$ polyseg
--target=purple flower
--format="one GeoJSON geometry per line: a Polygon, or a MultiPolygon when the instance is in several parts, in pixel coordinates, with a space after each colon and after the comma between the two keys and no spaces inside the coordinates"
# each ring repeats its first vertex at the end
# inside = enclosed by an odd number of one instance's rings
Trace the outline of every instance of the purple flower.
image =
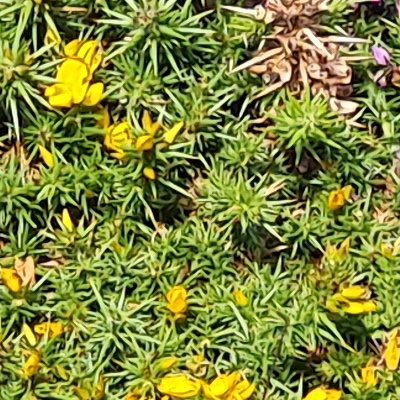
{"type": "Polygon", "coordinates": [[[391,59],[390,55],[388,52],[388,51],[381,47],[377,46],[373,46],[372,49],[372,53],[374,58],[378,65],[385,66],[386,66],[390,63],[391,59]]]}

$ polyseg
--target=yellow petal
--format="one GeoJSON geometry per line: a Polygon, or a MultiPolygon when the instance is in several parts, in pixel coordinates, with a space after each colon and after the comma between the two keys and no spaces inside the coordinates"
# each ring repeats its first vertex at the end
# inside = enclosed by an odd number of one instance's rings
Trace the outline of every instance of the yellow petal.
{"type": "Polygon", "coordinates": [[[75,39],[64,46],[64,54],[68,57],[72,57],[77,55],[78,51],[81,46],[83,42],[81,40],[77,39],[75,39]]]}
{"type": "Polygon", "coordinates": [[[351,286],[353,287],[346,288],[341,290],[341,295],[347,299],[352,300],[358,300],[366,297],[367,291],[364,287],[360,286],[351,286]]]}
{"type": "Polygon", "coordinates": [[[200,382],[194,381],[190,379],[184,375],[177,375],[175,376],[169,376],[162,378],[160,383],[158,386],[158,391],[163,394],[176,398],[181,399],[188,399],[196,396],[200,393],[201,386],[200,382]]]}
{"type": "Polygon", "coordinates": [[[93,40],[85,42],[80,46],[80,47],[76,55],[77,57],[82,59],[85,63],[86,65],[91,66],[94,58],[97,52],[99,47],[97,42],[93,40]]]}
{"type": "Polygon", "coordinates": [[[70,108],[72,105],[72,93],[70,89],[67,85],[63,84],[55,84],[45,89],[45,97],[49,97],[49,104],[53,107],[61,107],[70,108]]]}
{"type": "Polygon", "coordinates": [[[340,400],[342,396],[342,391],[333,389],[326,389],[326,396],[327,394],[326,400],[340,400]]]}
{"type": "Polygon", "coordinates": [[[337,190],[330,192],[328,199],[328,207],[331,211],[335,211],[340,209],[341,208],[345,205],[345,199],[343,195],[340,190],[337,190]]]}
{"type": "Polygon", "coordinates": [[[61,64],[58,70],[56,78],[58,83],[62,83],[67,85],[80,86],[86,81],[89,76],[89,69],[85,63],[81,60],[77,59],[72,59],[68,58],[61,64]]]}
{"type": "Polygon", "coordinates": [[[398,334],[397,329],[391,336],[389,340],[386,348],[383,355],[387,368],[392,371],[397,370],[400,360],[400,349],[398,345],[398,341],[397,336],[398,334]]]}
{"type": "Polygon", "coordinates": [[[142,121],[142,126],[144,130],[146,133],[150,133],[153,123],[149,112],[147,111],[149,110],[145,110],[143,114],[142,121]]]}
{"type": "Polygon", "coordinates": [[[160,363],[160,369],[163,370],[167,370],[172,368],[178,361],[179,360],[175,357],[170,357],[163,359],[160,363]]]}
{"type": "Polygon", "coordinates": [[[376,303],[371,300],[369,300],[364,302],[363,303],[364,313],[366,313],[375,312],[378,308],[376,304],[376,303]]]}
{"type": "Polygon", "coordinates": [[[235,290],[233,295],[234,295],[235,302],[236,302],[238,306],[242,307],[246,307],[247,306],[249,302],[248,299],[244,293],[240,290],[235,290]]]}
{"type": "Polygon", "coordinates": [[[327,396],[326,392],[324,388],[319,387],[319,388],[314,389],[310,392],[307,395],[304,399],[305,400],[327,400],[327,396]]]}
{"type": "Polygon", "coordinates": [[[48,167],[50,168],[54,167],[55,163],[55,159],[52,153],[51,153],[44,147],[39,145],[39,151],[43,160],[48,167]]]}
{"type": "Polygon", "coordinates": [[[145,135],[138,137],[135,147],[136,147],[136,150],[141,151],[148,151],[152,149],[154,145],[154,140],[152,136],[148,135],[145,135]]]}
{"type": "Polygon", "coordinates": [[[38,353],[34,352],[28,358],[23,367],[23,374],[25,378],[29,378],[35,375],[36,375],[39,370],[40,364],[40,357],[38,353]]]}
{"type": "Polygon", "coordinates": [[[246,380],[242,380],[244,381],[239,382],[234,388],[232,395],[232,398],[237,398],[241,400],[246,400],[250,398],[253,394],[255,391],[255,385],[246,380]]]}
{"type": "Polygon", "coordinates": [[[80,400],[92,400],[92,398],[88,390],[83,388],[76,387],[75,389],[74,387],[74,391],[77,396],[80,400]]]}
{"type": "Polygon", "coordinates": [[[205,387],[204,391],[207,398],[213,399],[214,398],[221,398],[226,396],[232,389],[232,383],[228,376],[226,375],[221,375],[216,378],[213,381],[208,387],[205,387]]]}
{"type": "Polygon", "coordinates": [[[365,308],[363,302],[349,301],[347,305],[343,307],[343,311],[348,314],[355,315],[361,314],[365,313],[365,308]]]}
{"type": "Polygon", "coordinates": [[[77,82],[76,84],[72,84],[70,85],[72,96],[72,100],[74,104],[81,104],[84,100],[86,97],[89,87],[89,82],[79,83],[77,82]]]}
{"type": "Polygon", "coordinates": [[[29,344],[32,347],[36,346],[37,342],[36,337],[32,330],[31,329],[27,324],[23,324],[22,328],[23,332],[23,333],[29,344]]]}
{"type": "Polygon", "coordinates": [[[62,216],[62,222],[67,231],[72,232],[74,229],[74,225],[71,218],[69,213],[67,209],[63,209],[62,216]]]}
{"type": "Polygon", "coordinates": [[[20,291],[22,288],[22,280],[14,269],[4,268],[2,268],[1,273],[2,280],[4,285],[12,292],[16,293],[20,291]]]}
{"type": "Polygon", "coordinates": [[[155,180],[156,178],[156,173],[154,169],[149,167],[147,167],[143,169],[143,174],[147,179],[151,180],[155,180]]]}
{"type": "Polygon", "coordinates": [[[166,132],[164,134],[164,141],[169,144],[172,144],[175,140],[176,136],[178,135],[184,124],[183,122],[180,122],[176,124],[170,129],[166,132]]]}
{"type": "Polygon", "coordinates": [[[61,43],[61,39],[58,33],[59,32],[54,32],[49,26],[48,28],[44,39],[45,45],[52,44],[56,45],[61,43]]]}
{"type": "Polygon", "coordinates": [[[93,58],[92,62],[89,67],[90,73],[90,79],[91,79],[95,71],[97,70],[101,63],[103,59],[103,56],[100,54],[96,54],[93,58]]]}
{"type": "Polygon", "coordinates": [[[187,292],[185,288],[181,286],[175,286],[169,290],[166,296],[167,302],[168,302],[167,307],[170,311],[176,314],[184,314],[187,310],[188,305],[187,302],[187,292]]]}
{"type": "Polygon", "coordinates": [[[353,189],[351,185],[347,185],[341,189],[341,191],[345,200],[348,201],[350,199],[353,189]]]}
{"type": "Polygon", "coordinates": [[[96,105],[102,100],[104,92],[104,87],[103,83],[99,82],[90,86],[87,91],[86,95],[83,101],[83,105],[88,106],[94,106],[96,105]]]}

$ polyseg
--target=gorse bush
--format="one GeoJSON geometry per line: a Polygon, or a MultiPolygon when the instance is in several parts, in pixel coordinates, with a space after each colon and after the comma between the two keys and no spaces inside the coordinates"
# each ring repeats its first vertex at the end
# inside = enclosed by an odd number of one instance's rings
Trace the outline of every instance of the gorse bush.
{"type": "Polygon", "coordinates": [[[0,10],[0,400],[23,399],[137,400],[141,399],[272,400],[394,400],[399,397],[400,313],[395,301],[400,285],[399,165],[398,22],[396,2],[299,1],[140,0],[2,1],[0,10]],[[388,51],[389,61],[383,65],[371,46],[388,51]],[[337,80],[351,76],[344,90],[337,80]]]}

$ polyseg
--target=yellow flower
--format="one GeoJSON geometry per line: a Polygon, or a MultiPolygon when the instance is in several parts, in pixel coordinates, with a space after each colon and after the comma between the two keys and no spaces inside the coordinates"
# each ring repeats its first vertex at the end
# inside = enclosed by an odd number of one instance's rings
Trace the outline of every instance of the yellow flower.
{"type": "Polygon", "coordinates": [[[23,324],[22,329],[23,333],[29,344],[32,347],[36,346],[37,342],[36,337],[32,330],[31,329],[27,324],[23,324]]]}
{"type": "Polygon", "coordinates": [[[88,66],[91,76],[95,71],[100,65],[103,57],[99,52],[99,43],[93,40],[89,41],[83,41],[76,39],[67,44],[64,48],[64,52],[67,57],[74,59],[79,59],[85,63],[88,66]]]}
{"type": "Polygon", "coordinates": [[[143,170],[143,174],[147,179],[151,180],[155,180],[156,178],[156,173],[154,169],[150,167],[145,167],[143,170]]]}
{"type": "Polygon", "coordinates": [[[203,391],[206,399],[213,400],[217,400],[225,398],[234,390],[235,386],[239,383],[240,379],[240,374],[236,372],[228,375],[223,374],[214,379],[212,383],[203,385],[203,391]]]}
{"type": "Polygon", "coordinates": [[[173,313],[177,316],[182,316],[186,312],[188,307],[187,298],[187,292],[185,288],[181,286],[176,286],[171,288],[167,294],[166,297],[168,303],[167,308],[173,313]]]}
{"type": "Polygon", "coordinates": [[[170,396],[174,398],[182,399],[186,399],[194,397],[198,395],[200,391],[201,387],[200,382],[191,380],[187,376],[183,375],[178,375],[174,376],[169,376],[162,378],[158,387],[158,391],[163,394],[170,396]]]}
{"type": "Polygon", "coordinates": [[[178,361],[179,360],[175,357],[169,357],[164,359],[160,362],[159,366],[161,370],[168,370],[172,368],[178,361]]]}
{"type": "Polygon", "coordinates": [[[25,378],[29,378],[35,375],[36,375],[39,370],[40,366],[40,357],[38,353],[37,352],[33,352],[28,358],[23,367],[23,375],[25,378]]]}
{"type": "Polygon", "coordinates": [[[77,104],[81,103],[84,99],[89,85],[89,77],[90,71],[87,65],[82,60],[78,59],[66,59],[60,66],[58,70],[56,78],[57,82],[67,85],[72,94],[73,103],[77,104]]]}
{"type": "Polygon", "coordinates": [[[328,200],[328,207],[331,211],[335,211],[338,210],[343,207],[350,198],[351,196],[352,190],[353,190],[351,185],[348,185],[340,189],[330,192],[328,200]]]}
{"type": "Polygon", "coordinates": [[[108,150],[112,151],[111,155],[115,158],[122,159],[126,156],[125,149],[133,146],[133,139],[131,129],[129,123],[125,121],[110,126],[106,129],[106,133],[104,141],[104,145],[108,150]]]}
{"type": "Polygon", "coordinates": [[[137,138],[135,148],[136,146],[136,150],[141,151],[148,151],[152,149],[154,145],[154,138],[150,135],[142,135],[137,138]]]}
{"type": "Polygon", "coordinates": [[[374,387],[378,384],[378,379],[376,375],[376,366],[374,366],[374,360],[370,359],[365,367],[361,369],[361,381],[369,387],[374,387]]]}
{"type": "Polygon", "coordinates": [[[48,167],[50,168],[54,167],[55,163],[55,159],[52,153],[48,151],[45,147],[39,145],[39,151],[43,160],[48,167]]]}
{"type": "Polygon", "coordinates": [[[37,334],[42,335],[49,334],[47,335],[51,338],[59,336],[64,332],[64,328],[62,323],[58,322],[46,322],[38,324],[34,325],[34,330],[37,334]]]}
{"type": "Polygon", "coordinates": [[[245,307],[248,305],[249,301],[245,294],[240,290],[235,290],[233,294],[236,304],[241,307],[245,307]]]}
{"type": "Polygon", "coordinates": [[[1,273],[2,280],[4,285],[12,292],[16,293],[22,290],[22,281],[20,277],[14,269],[4,268],[2,268],[1,273]]]}
{"type": "Polygon", "coordinates": [[[327,389],[323,387],[319,387],[314,389],[310,392],[307,395],[304,399],[305,400],[339,400],[342,396],[342,392],[339,390],[331,389],[327,389]]]}
{"type": "Polygon", "coordinates": [[[146,109],[143,114],[142,121],[142,126],[144,130],[148,135],[153,136],[157,133],[161,126],[158,122],[153,122],[151,118],[150,114],[146,109]]]}
{"type": "Polygon", "coordinates": [[[353,315],[363,314],[373,312],[377,310],[377,306],[375,302],[371,300],[368,300],[370,293],[368,290],[360,286],[352,286],[354,287],[345,288],[339,293],[334,294],[331,298],[327,300],[326,305],[327,309],[333,313],[337,313],[341,310],[345,313],[353,315]]]}
{"type": "Polygon", "coordinates": [[[180,122],[176,124],[170,129],[164,133],[164,142],[169,143],[167,144],[172,144],[182,128],[184,124],[182,123],[184,122],[180,122]]]}
{"type": "Polygon", "coordinates": [[[326,248],[325,255],[327,260],[339,263],[343,262],[348,256],[350,249],[350,243],[351,239],[347,237],[347,239],[343,241],[339,247],[339,248],[328,243],[326,248]]]}
{"type": "Polygon", "coordinates": [[[383,357],[386,365],[388,369],[393,371],[398,369],[399,364],[400,360],[400,350],[398,334],[398,330],[396,329],[392,334],[389,339],[388,343],[384,352],[383,357]]]}
{"type": "Polygon", "coordinates": [[[70,216],[69,211],[65,208],[64,207],[62,214],[62,223],[68,232],[72,232],[74,229],[74,225],[70,216]]]}

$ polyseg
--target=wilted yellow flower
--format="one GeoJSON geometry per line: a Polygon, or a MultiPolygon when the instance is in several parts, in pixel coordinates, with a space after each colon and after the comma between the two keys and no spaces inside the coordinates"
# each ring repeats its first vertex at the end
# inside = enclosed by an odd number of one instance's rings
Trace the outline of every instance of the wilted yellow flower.
{"type": "Polygon", "coordinates": [[[393,371],[398,369],[399,364],[400,360],[400,346],[398,334],[398,330],[396,329],[392,334],[390,337],[383,355],[384,360],[386,365],[388,369],[393,371]]]}
{"type": "Polygon", "coordinates": [[[123,159],[126,155],[125,150],[128,148],[133,146],[133,138],[131,129],[129,123],[126,121],[109,126],[106,130],[106,133],[104,141],[104,145],[108,150],[112,151],[111,155],[115,158],[119,159],[123,159]]]}
{"type": "Polygon", "coordinates": [[[331,389],[327,389],[323,387],[319,387],[314,389],[310,392],[307,395],[304,399],[305,400],[339,400],[342,396],[342,392],[339,390],[331,389]]]}
{"type": "Polygon", "coordinates": [[[171,144],[175,141],[176,136],[178,135],[184,124],[182,123],[184,122],[180,122],[176,124],[171,128],[164,133],[164,142],[171,144]]]}
{"type": "Polygon", "coordinates": [[[160,383],[158,386],[158,391],[163,394],[170,396],[174,398],[183,399],[188,399],[197,396],[201,390],[201,386],[200,382],[190,379],[184,375],[177,375],[175,376],[167,376],[161,379],[160,383]]]}
{"type": "Polygon", "coordinates": [[[145,167],[143,170],[143,174],[147,179],[151,180],[155,180],[156,178],[156,173],[154,169],[149,167],[145,167]]]}
{"type": "Polygon", "coordinates": [[[352,190],[353,190],[351,185],[348,185],[340,189],[330,192],[328,200],[328,207],[331,211],[335,211],[343,207],[350,198],[351,196],[352,190]]]}
{"type": "Polygon", "coordinates": [[[23,375],[25,378],[29,378],[35,375],[36,375],[39,370],[40,366],[40,357],[38,353],[37,352],[33,352],[28,358],[23,367],[23,375]]]}
{"type": "Polygon", "coordinates": [[[240,290],[235,290],[233,294],[236,304],[241,307],[245,307],[248,305],[249,301],[245,294],[240,290]]]}
{"type": "Polygon", "coordinates": [[[34,325],[34,330],[37,334],[42,335],[49,334],[47,335],[51,338],[59,336],[64,332],[64,328],[62,323],[58,322],[46,322],[38,324],[34,325]]]}
{"type": "Polygon", "coordinates": [[[33,347],[36,346],[37,342],[36,337],[32,330],[31,329],[27,324],[23,324],[22,329],[23,333],[29,344],[29,345],[33,347]]]}
{"type": "Polygon", "coordinates": [[[39,145],[39,151],[43,160],[48,167],[50,168],[54,167],[55,163],[55,159],[52,153],[48,151],[45,147],[39,145]]]}
{"type": "Polygon", "coordinates": [[[22,290],[22,280],[15,270],[13,269],[6,268],[2,268],[1,273],[2,280],[4,285],[12,292],[16,293],[22,290]]]}
{"type": "Polygon", "coordinates": [[[370,387],[374,387],[378,384],[378,379],[376,375],[376,367],[374,364],[374,360],[372,359],[371,358],[365,367],[361,369],[361,379],[363,383],[370,387]]]}
{"type": "Polygon", "coordinates": [[[150,135],[142,135],[137,138],[135,147],[137,151],[147,151],[151,150],[154,146],[154,138],[150,135]]]}
{"type": "Polygon", "coordinates": [[[92,400],[92,397],[87,389],[78,387],[75,387],[74,390],[75,393],[80,400],[92,400]]]}
{"type": "Polygon", "coordinates": [[[161,370],[167,370],[172,368],[178,361],[179,360],[175,357],[169,357],[162,360],[161,359],[159,366],[161,370]]]}
{"type": "Polygon", "coordinates": [[[325,255],[327,260],[339,263],[345,261],[348,256],[350,249],[350,243],[351,239],[347,237],[347,239],[343,241],[339,247],[339,248],[328,243],[326,248],[325,255]]]}
{"type": "Polygon", "coordinates": [[[182,316],[186,312],[188,307],[187,298],[188,294],[185,288],[181,286],[175,286],[168,291],[166,298],[168,303],[167,308],[178,317],[182,316]]]}
{"type": "Polygon", "coordinates": [[[62,223],[68,232],[72,232],[74,229],[74,225],[70,216],[69,211],[65,208],[64,207],[62,214],[62,223]]]}

